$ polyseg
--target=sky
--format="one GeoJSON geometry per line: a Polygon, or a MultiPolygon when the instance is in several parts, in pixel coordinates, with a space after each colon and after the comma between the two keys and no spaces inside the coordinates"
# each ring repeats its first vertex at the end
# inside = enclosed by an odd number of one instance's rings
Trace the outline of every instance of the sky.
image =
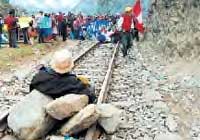
{"type": "MultiPolygon", "coordinates": [[[[75,6],[81,2],[81,4],[77,7],[74,9],[77,11],[81,10],[80,11],[90,14],[96,11],[96,10],[98,6],[94,4],[96,0],[10,0],[10,2],[12,5],[16,5],[21,7],[31,12],[36,12],[40,10],[51,12],[57,12],[61,11],[64,12],[71,11],[75,6]]],[[[118,13],[123,11],[124,7],[128,4],[133,4],[135,0],[117,0],[119,1],[115,3],[115,5],[112,10],[113,12],[117,12],[118,13]]],[[[147,15],[148,12],[147,12],[149,5],[150,0],[141,0],[143,7],[143,14],[146,15],[147,15]]]]}
{"type": "Polygon", "coordinates": [[[34,9],[45,10],[56,11],[61,9],[65,9],[66,7],[70,9],[71,8],[72,8],[80,1],[78,0],[10,0],[10,3],[17,6],[20,6],[28,10],[36,10],[34,9]]]}

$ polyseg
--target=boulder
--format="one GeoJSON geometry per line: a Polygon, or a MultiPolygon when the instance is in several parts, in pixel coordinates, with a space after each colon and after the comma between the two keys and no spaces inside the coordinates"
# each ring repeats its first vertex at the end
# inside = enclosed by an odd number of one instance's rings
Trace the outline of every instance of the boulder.
{"type": "Polygon", "coordinates": [[[166,120],[165,124],[167,128],[168,128],[170,132],[174,132],[178,130],[178,125],[176,121],[174,116],[170,115],[169,115],[166,120]]]}
{"type": "Polygon", "coordinates": [[[113,135],[111,138],[111,140],[124,140],[124,138],[116,137],[118,136],[113,135]]]}
{"type": "Polygon", "coordinates": [[[10,135],[7,135],[5,136],[0,140],[19,140],[15,137],[10,135]]]}
{"type": "Polygon", "coordinates": [[[12,109],[8,117],[7,122],[8,120],[8,125],[19,138],[23,140],[34,140],[44,136],[49,132],[54,125],[55,124],[55,120],[50,117],[45,111],[45,109],[46,105],[52,101],[53,99],[35,90],[28,95],[18,104],[12,109]]]}
{"type": "Polygon", "coordinates": [[[87,96],[85,95],[80,95],[71,94],[64,96],[57,99],[49,103],[46,108],[47,113],[54,118],[58,120],[62,120],[66,118],[70,117],[81,110],[82,109],[88,104],[89,100],[87,96]]]}
{"type": "Polygon", "coordinates": [[[91,104],[87,106],[78,113],[73,117],[66,123],[63,126],[60,131],[62,135],[63,135],[70,134],[68,135],[76,134],[88,128],[97,121],[100,115],[98,110],[97,109],[96,105],[92,104],[91,104]]]}
{"type": "Polygon", "coordinates": [[[5,120],[4,122],[0,122],[0,132],[4,132],[6,130],[7,126],[7,122],[5,120]]]}
{"type": "Polygon", "coordinates": [[[74,138],[73,137],[67,136],[66,136],[51,136],[46,139],[47,140],[79,140],[74,138]]]}
{"type": "Polygon", "coordinates": [[[51,136],[46,139],[48,140],[64,140],[64,137],[62,136],[51,136]]]}
{"type": "Polygon", "coordinates": [[[159,134],[155,136],[154,140],[182,140],[182,139],[178,134],[172,133],[161,133],[163,134],[159,134]]]}
{"type": "Polygon", "coordinates": [[[120,125],[122,121],[121,120],[123,113],[123,111],[110,104],[100,104],[98,105],[97,106],[97,107],[100,113],[100,117],[98,121],[98,122],[103,129],[104,127],[104,131],[105,130],[107,134],[114,134],[112,133],[116,132],[120,125]]]}
{"type": "Polygon", "coordinates": [[[2,132],[0,132],[0,140],[1,140],[1,139],[4,135],[4,133],[2,132]]]}

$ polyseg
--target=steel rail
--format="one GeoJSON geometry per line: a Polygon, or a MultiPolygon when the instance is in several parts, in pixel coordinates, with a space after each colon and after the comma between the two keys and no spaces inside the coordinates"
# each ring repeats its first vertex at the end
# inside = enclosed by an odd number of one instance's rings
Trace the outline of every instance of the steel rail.
{"type": "MultiPolygon", "coordinates": [[[[78,63],[79,60],[81,60],[81,58],[85,56],[87,54],[93,49],[98,46],[98,42],[97,44],[96,42],[89,47],[89,48],[84,51],[79,55],[73,59],[74,61],[74,63],[78,63]]],[[[5,111],[1,114],[0,115],[0,127],[6,119],[9,114],[10,110],[11,112],[12,106],[10,109],[5,111]]],[[[39,68],[38,65],[34,68],[33,69],[29,74],[28,73],[26,77],[31,74],[34,70],[39,68]]]]}
{"type": "MultiPolygon", "coordinates": [[[[112,57],[110,61],[106,76],[105,77],[103,84],[101,88],[101,91],[100,91],[98,99],[97,104],[101,104],[105,102],[108,94],[109,86],[110,83],[112,78],[111,79],[112,75],[114,66],[115,59],[117,55],[119,48],[119,42],[118,42],[115,47],[114,50],[112,57]]],[[[97,129],[97,123],[93,125],[92,126],[92,127],[88,129],[87,133],[85,137],[85,140],[97,140],[99,135],[100,135],[100,131],[101,130],[97,129]]]]}

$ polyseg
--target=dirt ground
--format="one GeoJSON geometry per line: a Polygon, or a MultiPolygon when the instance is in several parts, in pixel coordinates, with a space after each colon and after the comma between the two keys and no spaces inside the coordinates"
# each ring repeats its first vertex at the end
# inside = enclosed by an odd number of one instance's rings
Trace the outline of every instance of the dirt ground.
{"type": "MultiPolygon", "coordinates": [[[[13,73],[17,72],[18,74],[21,70],[23,72],[28,71],[39,64],[44,62],[39,61],[41,60],[45,60],[46,56],[47,57],[57,50],[67,46],[71,47],[75,46],[80,42],[76,41],[68,40],[65,42],[58,41],[58,42],[42,44],[41,47],[45,47],[43,48],[36,49],[32,48],[29,48],[32,49],[34,53],[30,53],[30,55],[26,53],[28,55],[21,57],[20,57],[22,52],[20,53],[19,51],[19,56],[20,58],[12,58],[12,56],[9,57],[13,59],[10,59],[4,62],[6,63],[4,68],[0,70],[0,75],[1,73],[0,80],[6,78],[4,77],[8,78],[13,76],[13,73]]],[[[5,51],[9,51],[6,47],[5,50],[5,51]]],[[[29,49],[26,49],[26,51],[29,50],[29,49]]],[[[11,50],[14,51],[16,50],[11,50]]],[[[14,53],[16,54],[15,51],[14,53]]],[[[4,51],[3,49],[2,51],[4,51]]],[[[17,57],[17,55],[15,56],[17,57]]]]}
{"type": "MultiPolygon", "coordinates": [[[[162,74],[166,78],[166,82],[161,84],[157,87],[159,92],[163,95],[165,101],[170,109],[170,114],[175,116],[178,127],[177,133],[181,136],[183,140],[196,140],[200,138],[200,127],[199,123],[200,119],[200,102],[199,104],[200,96],[200,62],[195,59],[189,61],[181,58],[177,58],[172,61],[167,60],[164,56],[166,54],[161,54],[154,48],[143,46],[142,42],[138,47],[140,50],[147,66],[157,73],[162,74]]],[[[162,78],[164,77],[159,77],[162,78]]]]}

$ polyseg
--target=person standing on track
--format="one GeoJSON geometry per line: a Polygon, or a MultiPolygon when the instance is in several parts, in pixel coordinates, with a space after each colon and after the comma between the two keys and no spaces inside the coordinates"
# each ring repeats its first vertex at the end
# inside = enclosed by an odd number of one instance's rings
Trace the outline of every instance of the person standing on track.
{"type": "Polygon", "coordinates": [[[118,24],[119,30],[123,31],[121,33],[121,37],[122,47],[123,45],[122,50],[123,56],[124,58],[127,54],[128,49],[130,49],[132,45],[132,37],[131,30],[134,29],[134,26],[132,12],[132,8],[130,7],[126,7],[125,10],[125,12],[121,17],[118,22],[118,24]]]}

